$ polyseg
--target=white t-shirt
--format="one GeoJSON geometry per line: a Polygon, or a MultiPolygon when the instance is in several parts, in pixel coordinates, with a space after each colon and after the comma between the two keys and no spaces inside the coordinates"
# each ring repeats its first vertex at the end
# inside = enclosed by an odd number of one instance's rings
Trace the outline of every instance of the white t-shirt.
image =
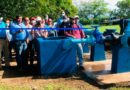
{"type": "Polygon", "coordinates": [[[11,33],[10,35],[10,30],[6,30],[6,36],[9,42],[13,40],[12,35],[11,33]]]}
{"type": "MultiPolygon", "coordinates": [[[[32,41],[33,39],[33,37],[31,33],[31,29],[26,30],[28,31],[29,35],[29,40],[32,41]]],[[[32,25],[28,25],[30,26],[26,26],[26,28],[32,28],[32,25]]]]}

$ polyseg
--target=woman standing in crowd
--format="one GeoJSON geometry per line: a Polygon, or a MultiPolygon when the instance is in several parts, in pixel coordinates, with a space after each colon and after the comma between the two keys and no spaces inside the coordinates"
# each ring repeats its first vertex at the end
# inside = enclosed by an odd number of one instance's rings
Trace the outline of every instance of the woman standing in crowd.
{"type": "Polygon", "coordinates": [[[46,28],[45,21],[45,20],[38,16],[36,20],[36,26],[35,27],[39,29],[37,30],[35,30],[35,35],[36,37],[40,37],[47,38],[48,36],[48,31],[44,29],[41,28],[46,28]]]}
{"type": "Polygon", "coordinates": [[[52,28],[56,28],[55,27],[53,23],[53,20],[50,18],[48,19],[47,28],[49,28],[49,32],[47,33],[49,33],[49,37],[53,37],[57,35],[57,32],[52,28]]]}

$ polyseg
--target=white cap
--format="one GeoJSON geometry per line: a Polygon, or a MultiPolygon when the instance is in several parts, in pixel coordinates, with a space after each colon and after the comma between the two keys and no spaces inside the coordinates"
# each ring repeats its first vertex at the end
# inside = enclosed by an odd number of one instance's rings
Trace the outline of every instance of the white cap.
{"type": "Polygon", "coordinates": [[[74,18],[79,18],[79,16],[77,15],[75,15],[74,18]]]}
{"type": "Polygon", "coordinates": [[[41,21],[42,19],[39,15],[36,19],[36,21],[41,21]]]}
{"type": "Polygon", "coordinates": [[[34,20],[31,21],[32,24],[36,24],[36,21],[34,20]]]}
{"type": "Polygon", "coordinates": [[[0,21],[3,21],[3,17],[0,17],[0,21]]]}

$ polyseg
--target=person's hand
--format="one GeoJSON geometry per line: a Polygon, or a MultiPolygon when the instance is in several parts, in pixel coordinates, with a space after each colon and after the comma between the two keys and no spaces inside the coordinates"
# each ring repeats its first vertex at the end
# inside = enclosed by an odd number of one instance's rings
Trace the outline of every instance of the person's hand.
{"type": "Polygon", "coordinates": [[[71,37],[76,38],[74,35],[71,37]]]}
{"type": "Polygon", "coordinates": [[[20,29],[19,32],[20,32],[24,31],[20,29]]]}
{"type": "Polygon", "coordinates": [[[24,31],[20,29],[20,30],[15,33],[15,35],[16,35],[21,32],[24,31]]]}
{"type": "Polygon", "coordinates": [[[29,38],[27,38],[26,41],[27,45],[29,42],[29,38]]]}

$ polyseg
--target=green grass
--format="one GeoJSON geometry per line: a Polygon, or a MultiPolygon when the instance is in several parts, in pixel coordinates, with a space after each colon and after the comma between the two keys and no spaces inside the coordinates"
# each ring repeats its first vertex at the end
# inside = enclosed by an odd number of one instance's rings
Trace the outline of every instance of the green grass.
{"type": "Polygon", "coordinates": [[[130,88],[126,88],[124,87],[120,88],[122,87],[116,88],[118,87],[114,87],[109,89],[110,90],[130,90],[130,88]]]}
{"type": "Polygon", "coordinates": [[[41,86],[33,87],[30,86],[30,87],[26,85],[16,86],[12,85],[2,84],[0,82],[0,90],[77,90],[77,89],[73,87],[69,87],[62,84],[49,84],[41,86]]]}
{"type": "Polygon", "coordinates": [[[73,87],[69,87],[62,84],[48,84],[47,86],[43,87],[42,86],[42,90],[77,90],[77,89],[73,87]]]}
{"type": "MultiPolygon", "coordinates": [[[[33,89],[32,86],[23,85],[23,84],[20,86],[10,85],[12,84],[9,85],[1,83],[0,84],[0,90],[89,90],[90,89],[91,90],[99,90],[94,88],[92,89],[92,86],[91,89],[90,88],[90,86],[87,86],[87,83],[85,88],[84,86],[84,89],[82,88],[76,88],[72,86],[72,87],[64,85],[65,84],[59,83],[52,83],[44,85],[41,85],[37,86],[36,84],[36,88],[34,87],[33,89]]],[[[130,88],[128,87],[118,87],[114,86],[116,87],[110,87],[109,89],[109,87],[105,90],[130,90],[130,88]]]]}
{"type": "Polygon", "coordinates": [[[31,88],[27,86],[22,86],[24,85],[20,86],[16,86],[12,85],[1,84],[0,82],[0,90],[33,90],[31,88]]]}
{"type": "MultiPolygon", "coordinates": [[[[100,32],[103,32],[107,29],[116,29],[116,32],[120,32],[120,26],[118,25],[103,25],[99,27],[100,32]]],[[[91,25],[86,25],[83,27],[90,28],[91,28],[91,25]]]]}

